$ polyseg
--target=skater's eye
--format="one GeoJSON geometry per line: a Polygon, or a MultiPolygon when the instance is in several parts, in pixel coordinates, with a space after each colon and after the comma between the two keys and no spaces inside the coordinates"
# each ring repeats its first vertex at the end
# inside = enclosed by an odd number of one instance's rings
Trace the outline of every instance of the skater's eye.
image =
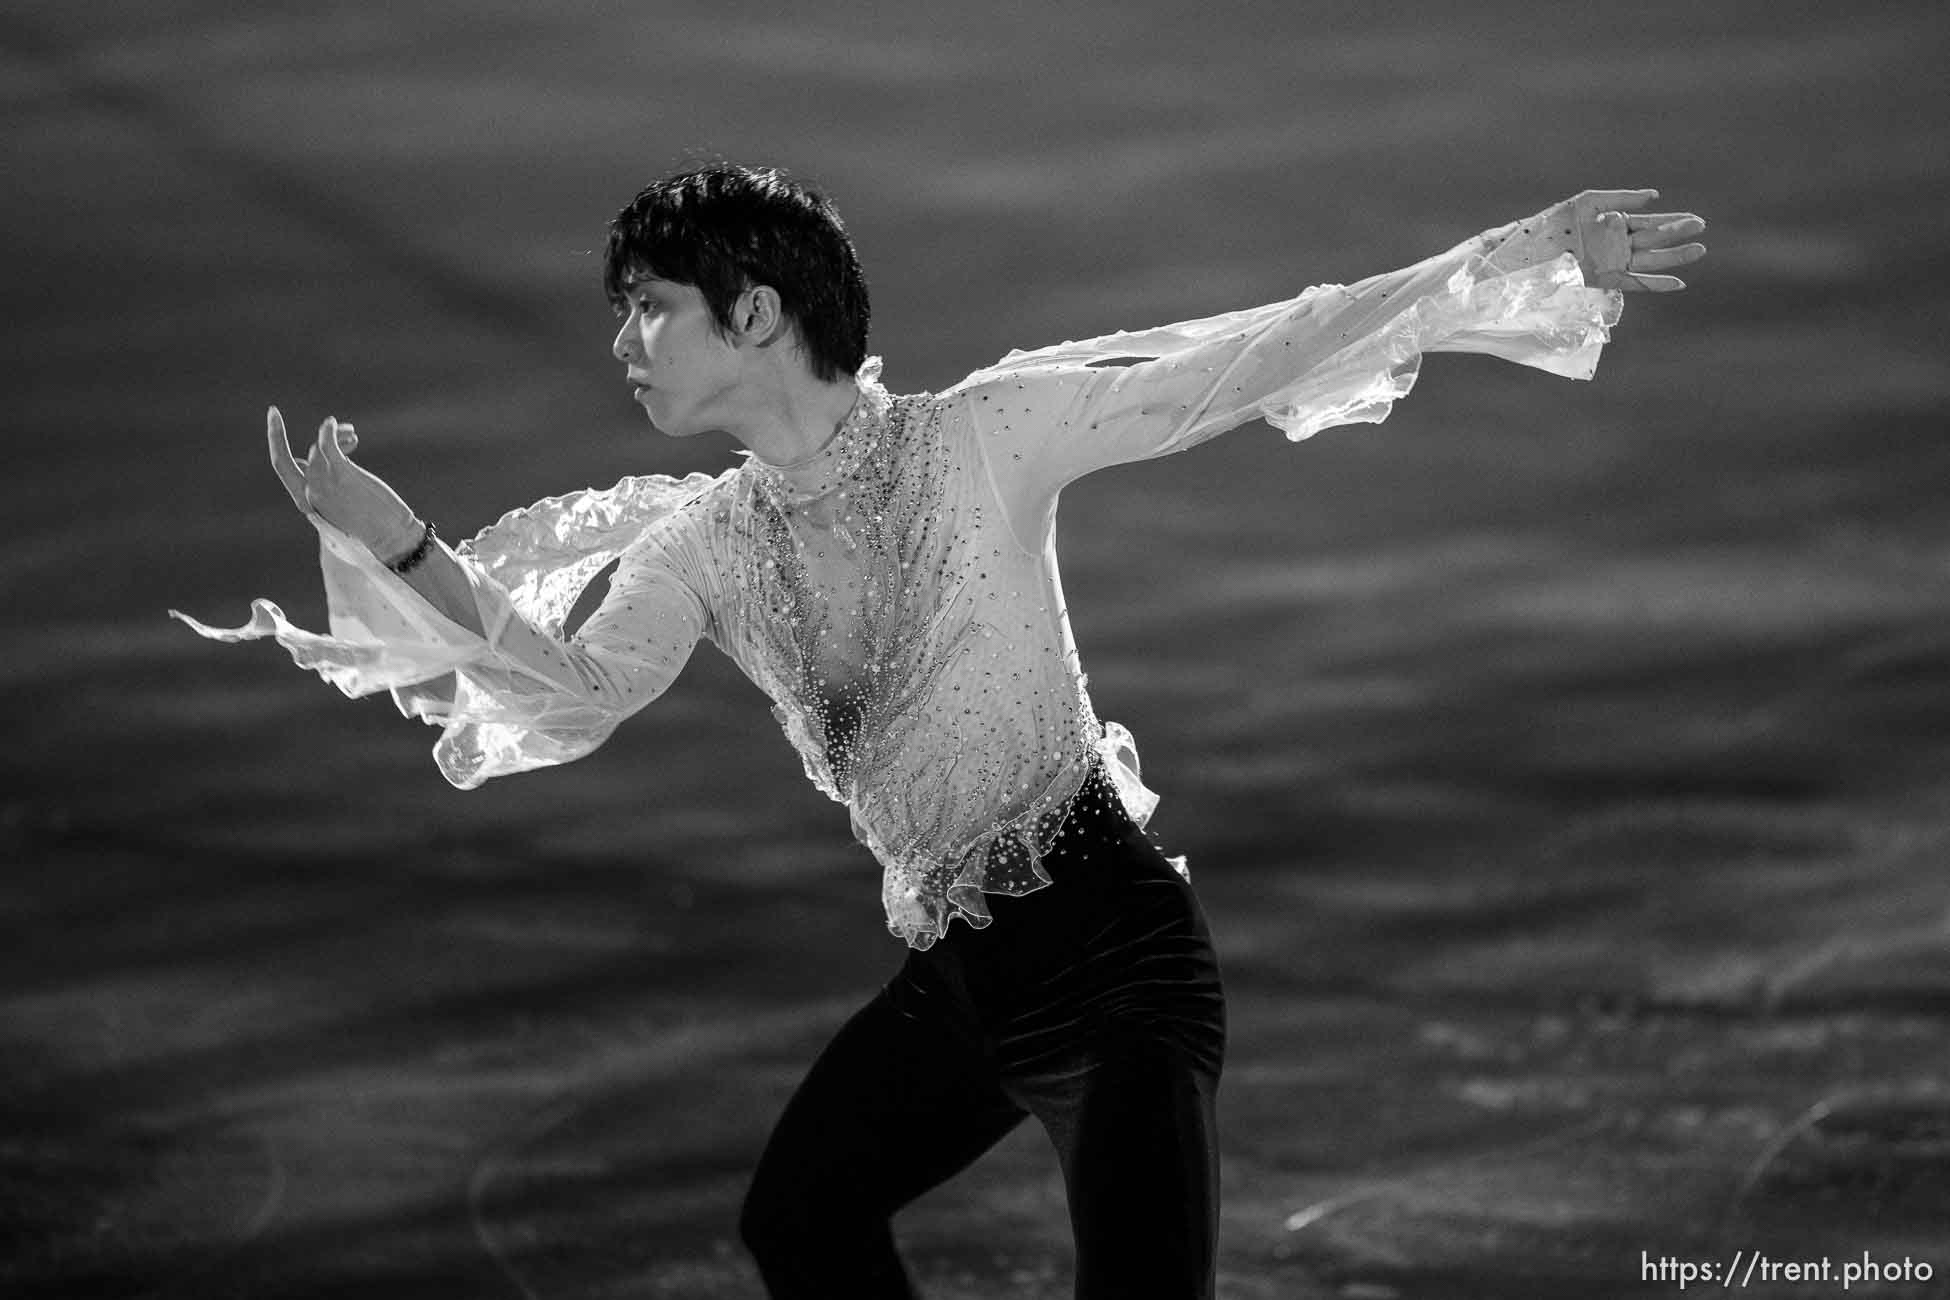
{"type": "Polygon", "coordinates": [[[645,315],[652,315],[661,308],[656,300],[646,294],[632,297],[628,296],[617,299],[613,305],[613,312],[619,320],[625,320],[638,311],[645,315]]]}

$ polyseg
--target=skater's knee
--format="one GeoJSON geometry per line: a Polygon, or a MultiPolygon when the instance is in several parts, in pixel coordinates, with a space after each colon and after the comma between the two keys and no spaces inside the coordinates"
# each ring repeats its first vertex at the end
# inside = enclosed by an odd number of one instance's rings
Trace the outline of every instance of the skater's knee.
{"type": "Polygon", "coordinates": [[[753,1184],[745,1196],[738,1222],[738,1234],[746,1249],[761,1260],[798,1257],[817,1250],[840,1234],[842,1218],[819,1197],[807,1195],[804,1190],[773,1192],[762,1182],[753,1184]]]}
{"type": "Polygon", "coordinates": [[[786,1199],[768,1195],[761,1186],[755,1185],[747,1193],[742,1205],[738,1222],[739,1237],[748,1251],[761,1258],[790,1250],[793,1242],[804,1239],[808,1230],[800,1220],[800,1207],[795,1207],[786,1199]]]}
{"type": "Polygon", "coordinates": [[[770,1294],[781,1298],[853,1296],[863,1300],[911,1300],[915,1292],[897,1253],[888,1218],[824,1203],[802,1191],[793,1196],[770,1197],[763,1187],[756,1187],[747,1194],[737,1223],[740,1239],[758,1267],[770,1294]]]}

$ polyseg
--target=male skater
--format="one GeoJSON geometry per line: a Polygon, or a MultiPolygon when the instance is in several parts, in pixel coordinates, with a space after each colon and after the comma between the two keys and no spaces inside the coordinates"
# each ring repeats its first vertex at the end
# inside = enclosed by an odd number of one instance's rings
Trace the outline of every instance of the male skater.
{"type": "Polygon", "coordinates": [[[1067,620],[1052,532],[1060,489],[1095,468],[1174,453],[1261,416],[1297,440],[1333,424],[1381,421],[1429,351],[1480,351],[1568,376],[1589,378],[1625,291],[1683,288],[1668,272],[1703,255],[1691,213],[1640,214],[1654,191],[1589,191],[1403,270],[1208,319],[1010,355],[940,394],[889,395],[867,353],[868,293],[852,244],[827,200],[775,171],[714,163],[656,181],[614,219],[604,284],[622,322],[612,346],[652,424],[670,438],[728,432],[748,455],[720,475],[648,476],[538,502],[452,550],[387,485],[351,460],[353,429],[327,419],[310,454],[294,459],[276,409],[269,416],[270,457],[293,501],[321,533],[332,633],[307,634],[260,600],[251,623],[220,638],[272,637],[350,695],[390,688],[404,710],[443,727],[435,758],[455,786],[583,756],[670,685],[700,638],[712,640],[764,690],[814,784],[849,807],[854,832],[881,864],[887,925],[910,949],[900,971],[839,1030],[790,1101],[765,1148],[743,1210],[741,1232],[774,1297],[904,1297],[916,1294],[889,1231],[893,1212],[966,1166],[1031,1113],[1053,1138],[1067,1187],[1079,1297],[1211,1297],[1220,1199],[1213,1108],[1226,1045],[1223,989],[1206,922],[1180,859],[1169,859],[1141,832],[1153,806],[1128,731],[1093,714],[1067,620]],[[582,587],[614,559],[606,600],[572,636],[563,624],[582,587]]]}

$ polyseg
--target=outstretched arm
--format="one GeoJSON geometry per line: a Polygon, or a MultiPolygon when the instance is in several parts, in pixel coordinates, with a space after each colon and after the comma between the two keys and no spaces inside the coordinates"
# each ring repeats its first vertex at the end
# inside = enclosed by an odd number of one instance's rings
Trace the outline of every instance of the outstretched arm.
{"type": "Polygon", "coordinates": [[[679,576],[670,536],[651,525],[673,517],[674,506],[698,485],[660,479],[627,480],[612,491],[556,498],[510,520],[548,509],[549,517],[525,522],[560,535],[540,563],[560,562],[554,574],[530,573],[501,537],[487,560],[436,546],[403,577],[388,566],[417,546],[423,527],[389,486],[349,458],[358,441],[350,426],[327,420],[313,449],[303,461],[292,455],[277,411],[268,420],[272,463],[293,501],[318,530],[332,631],[324,636],[294,627],[270,601],[254,601],[252,621],[239,629],[216,629],[170,611],[204,635],[232,641],[274,636],[294,657],[351,696],[391,689],[403,710],[444,728],[435,756],[449,782],[467,789],[495,775],[572,760],[598,747],[622,720],[654,699],[675,679],[706,626],[706,612],[693,587],[679,576]],[[619,560],[606,600],[571,639],[560,635],[565,592],[534,589],[582,584],[613,556],[619,560]],[[503,587],[489,572],[520,577],[519,594],[503,587]],[[583,505],[595,506],[596,523],[575,517],[583,505]],[[575,539],[591,529],[605,535],[591,545],[575,539]]]}
{"type": "Polygon", "coordinates": [[[1010,354],[947,393],[972,422],[1006,506],[1019,524],[1048,513],[1061,486],[1097,468],[1181,451],[1255,418],[1264,417],[1296,440],[1335,424],[1380,421],[1413,384],[1421,354],[1432,351],[1479,351],[1567,376],[1588,378],[1619,310],[1619,291],[1667,291],[1683,285],[1663,272],[1702,257],[1703,245],[1683,242],[1705,224],[1690,213],[1630,215],[1657,195],[1646,191],[1587,191],[1528,219],[1484,233],[1426,261],[1349,285],[1319,285],[1288,301],[1164,327],[1010,354]]]}

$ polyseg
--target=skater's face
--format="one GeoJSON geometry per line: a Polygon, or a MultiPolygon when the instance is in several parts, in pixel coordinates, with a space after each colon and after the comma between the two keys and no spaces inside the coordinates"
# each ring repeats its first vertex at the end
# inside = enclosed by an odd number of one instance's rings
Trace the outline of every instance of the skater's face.
{"type": "MultiPolygon", "coordinates": [[[[637,400],[655,427],[668,436],[685,437],[722,429],[744,368],[738,340],[720,332],[699,289],[648,275],[632,275],[627,281],[622,323],[612,345],[613,355],[625,364],[637,400]]],[[[743,313],[753,289],[741,296],[734,319],[743,313]]]]}

